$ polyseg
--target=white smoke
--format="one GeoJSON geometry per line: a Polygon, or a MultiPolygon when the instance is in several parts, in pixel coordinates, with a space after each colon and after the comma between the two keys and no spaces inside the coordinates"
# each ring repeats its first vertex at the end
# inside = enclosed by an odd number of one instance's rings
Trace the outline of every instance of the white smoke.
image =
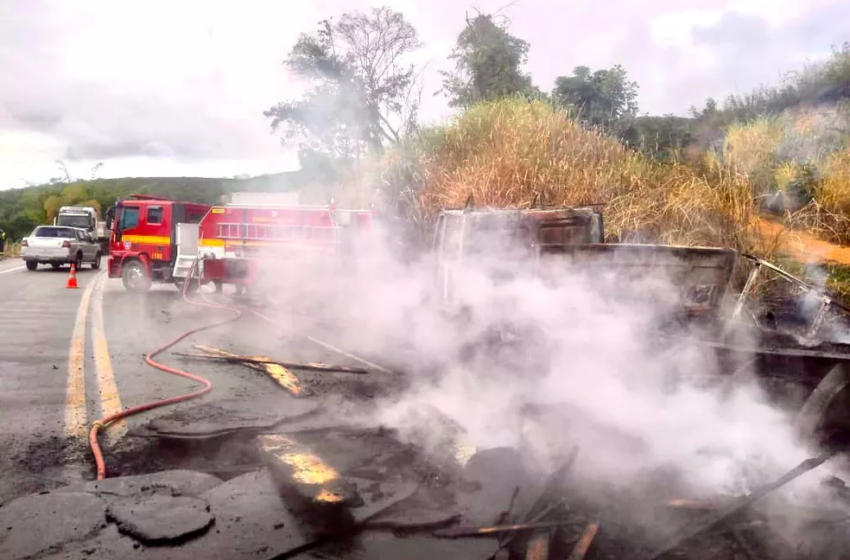
{"type": "Polygon", "coordinates": [[[427,448],[445,443],[445,423],[434,421],[424,411],[436,409],[465,432],[465,440],[478,447],[509,445],[527,450],[543,470],[551,470],[574,444],[582,448],[577,473],[594,480],[616,480],[625,485],[652,470],[672,470],[698,494],[739,494],[782,473],[812,454],[797,438],[788,414],[772,405],[754,381],[732,388],[719,383],[704,383],[724,373],[716,357],[695,343],[694,336],[680,329],[676,339],[661,340],[656,329],[676,304],[677,287],[658,273],[633,282],[621,282],[613,275],[560,265],[545,276],[533,275],[521,264],[498,260],[458,272],[458,294],[468,308],[461,318],[441,312],[435,292],[436,267],[429,255],[411,265],[401,264],[380,246],[370,245],[371,250],[346,263],[343,271],[288,264],[285,270],[277,270],[269,287],[278,307],[297,318],[299,313],[332,325],[338,345],[400,369],[412,377],[410,390],[376,406],[375,421],[394,428],[427,448]],[[519,344],[484,344],[485,334],[507,324],[533,336],[519,344]],[[512,267],[512,276],[494,282],[492,270],[512,267]]]}

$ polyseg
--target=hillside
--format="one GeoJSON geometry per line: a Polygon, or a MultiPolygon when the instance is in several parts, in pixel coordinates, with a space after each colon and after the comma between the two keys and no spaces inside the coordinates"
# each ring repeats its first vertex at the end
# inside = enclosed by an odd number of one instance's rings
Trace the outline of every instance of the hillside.
{"type": "Polygon", "coordinates": [[[13,241],[28,234],[37,224],[50,223],[61,205],[83,203],[92,205],[103,211],[120,199],[134,193],[155,195],[193,202],[214,203],[225,193],[240,191],[279,192],[303,189],[311,184],[311,179],[301,171],[294,171],[242,179],[187,177],[148,177],[84,180],[61,182],[25,188],[0,191],[0,228],[4,229],[13,241]]]}
{"type": "MultiPolygon", "coordinates": [[[[722,150],[729,129],[753,123],[768,118],[781,118],[787,120],[804,121],[808,128],[805,133],[816,142],[823,135],[831,136],[831,149],[835,150],[834,136],[850,134],[850,125],[847,117],[850,104],[850,42],[835,48],[831,56],[787,75],[781,84],[773,86],[762,86],[749,93],[729,96],[721,100],[707,99],[702,108],[692,107],[688,117],[646,115],[637,117],[623,127],[619,136],[628,145],[659,159],[683,158],[708,149],[722,150]],[[813,128],[809,122],[814,113],[823,126],[813,128]]],[[[796,153],[798,160],[805,154],[796,153]]]]}

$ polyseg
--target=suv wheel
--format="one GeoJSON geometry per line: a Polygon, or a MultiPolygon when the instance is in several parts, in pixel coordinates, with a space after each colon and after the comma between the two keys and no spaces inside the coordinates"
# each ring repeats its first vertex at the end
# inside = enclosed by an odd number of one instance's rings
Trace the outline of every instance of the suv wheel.
{"type": "Polygon", "coordinates": [[[102,256],[100,252],[99,251],[96,255],[94,262],[91,264],[91,268],[95,270],[99,269],[101,265],[101,260],[102,256]]]}

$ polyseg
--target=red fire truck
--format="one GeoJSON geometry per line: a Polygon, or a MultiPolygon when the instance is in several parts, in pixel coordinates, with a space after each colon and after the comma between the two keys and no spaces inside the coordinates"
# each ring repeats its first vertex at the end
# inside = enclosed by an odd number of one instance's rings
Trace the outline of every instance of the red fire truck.
{"type": "Polygon", "coordinates": [[[327,206],[282,205],[269,196],[270,204],[262,204],[263,194],[258,193],[248,197],[240,197],[237,202],[213,206],[173,201],[164,198],[136,195],[118,203],[107,216],[114,225],[110,247],[109,277],[122,278],[126,289],[133,291],[146,291],[154,281],[173,282],[181,287],[188,276],[194,262],[199,259],[194,278],[200,278],[203,284],[213,282],[219,291],[226,282],[242,287],[255,283],[271,262],[301,262],[334,256],[334,261],[341,262],[356,249],[358,233],[372,231],[374,212],[370,210],[339,210],[332,201],[327,206]]]}
{"type": "Polygon", "coordinates": [[[122,200],[107,212],[107,227],[112,230],[110,245],[109,278],[122,278],[126,289],[133,291],[145,291],[150,288],[152,281],[171,281],[178,250],[178,224],[199,224],[210,209],[208,205],[173,201],[166,198],[142,195],[132,195],[126,200],[122,200]]]}

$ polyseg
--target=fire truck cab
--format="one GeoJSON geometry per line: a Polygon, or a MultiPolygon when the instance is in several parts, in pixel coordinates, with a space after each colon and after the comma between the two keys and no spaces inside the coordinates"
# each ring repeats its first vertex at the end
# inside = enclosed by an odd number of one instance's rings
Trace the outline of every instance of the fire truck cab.
{"type": "Polygon", "coordinates": [[[128,199],[118,202],[109,213],[111,223],[110,256],[108,271],[110,278],[121,278],[126,289],[133,291],[147,291],[153,282],[183,281],[172,276],[179,253],[178,248],[181,224],[198,224],[209,211],[210,205],[173,201],[165,198],[133,194],[128,199]]]}
{"type": "Polygon", "coordinates": [[[503,279],[514,276],[516,272],[531,267],[537,246],[572,246],[593,243],[602,243],[604,239],[603,216],[595,207],[565,208],[500,209],[467,207],[463,209],[445,209],[440,212],[435,228],[432,248],[436,259],[436,286],[441,307],[451,310],[458,302],[459,278],[470,268],[489,274],[494,279],[503,279]]]}

